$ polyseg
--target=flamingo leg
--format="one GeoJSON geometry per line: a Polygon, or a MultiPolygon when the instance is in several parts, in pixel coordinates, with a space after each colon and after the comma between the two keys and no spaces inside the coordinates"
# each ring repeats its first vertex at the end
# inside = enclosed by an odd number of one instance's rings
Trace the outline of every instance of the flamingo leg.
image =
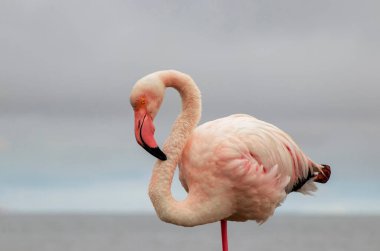
{"type": "Polygon", "coordinates": [[[221,227],[222,243],[222,251],[228,251],[228,244],[227,227],[227,221],[225,220],[221,220],[221,227]]]}

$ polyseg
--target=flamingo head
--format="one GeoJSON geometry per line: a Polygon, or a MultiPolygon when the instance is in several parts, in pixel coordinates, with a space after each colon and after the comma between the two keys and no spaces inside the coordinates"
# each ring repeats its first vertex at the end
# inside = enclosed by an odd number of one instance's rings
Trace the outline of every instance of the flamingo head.
{"type": "Polygon", "coordinates": [[[139,80],[133,87],[130,98],[130,102],[134,110],[135,124],[134,122],[135,137],[138,144],[151,154],[161,160],[164,160],[168,159],[158,146],[154,137],[155,128],[153,122],[163,100],[165,87],[162,81],[155,75],[151,74],[139,80]]]}

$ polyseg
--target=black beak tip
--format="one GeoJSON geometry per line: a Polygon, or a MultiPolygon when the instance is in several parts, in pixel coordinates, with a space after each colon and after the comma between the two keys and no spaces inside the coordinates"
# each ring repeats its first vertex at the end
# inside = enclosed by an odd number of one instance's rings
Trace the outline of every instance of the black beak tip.
{"type": "Polygon", "coordinates": [[[163,156],[158,157],[160,160],[165,161],[167,160],[167,158],[165,154],[161,155],[163,156]]]}
{"type": "Polygon", "coordinates": [[[146,151],[147,151],[155,157],[163,161],[167,160],[167,158],[165,154],[163,153],[159,147],[152,148],[148,147],[144,147],[146,151]]]}

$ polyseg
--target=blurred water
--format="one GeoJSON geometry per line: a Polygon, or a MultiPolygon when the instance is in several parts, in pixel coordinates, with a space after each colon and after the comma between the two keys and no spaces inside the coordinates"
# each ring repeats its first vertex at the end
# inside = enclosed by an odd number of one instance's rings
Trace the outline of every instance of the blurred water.
{"type": "MultiPolygon", "coordinates": [[[[0,215],[0,250],[9,251],[43,251],[47,250],[62,251],[110,250],[114,251],[123,250],[182,250],[221,250],[219,222],[212,224],[190,228],[179,227],[161,222],[155,216],[133,215],[15,215],[0,215]]],[[[371,251],[380,250],[380,232],[378,228],[380,224],[380,216],[297,216],[283,215],[274,217],[261,227],[253,222],[239,223],[229,222],[229,240],[230,250],[289,250],[293,251],[302,250],[352,250],[371,251]]]]}
{"type": "MultiPolygon", "coordinates": [[[[145,150],[136,144],[133,132],[133,117],[117,117],[71,118],[34,116],[0,116],[0,209],[8,211],[39,212],[60,212],[64,211],[97,212],[130,212],[153,211],[147,192],[151,172],[155,159],[147,154],[145,150]]],[[[329,124],[321,123],[315,120],[301,119],[294,121],[279,119],[271,121],[291,134],[307,155],[318,162],[331,164],[333,173],[328,184],[320,185],[315,197],[303,196],[298,194],[290,195],[279,211],[319,213],[380,213],[380,202],[378,194],[380,187],[378,180],[380,169],[377,164],[380,135],[377,124],[364,121],[341,121],[329,120],[329,124]]],[[[160,116],[156,129],[158,142],[162,143],[169,132],[172,119],[165,121],[165,116],[160,116]]],[[[172,190],[177,199],[183,198],[186,193],[175,176],[172,190]]]]}

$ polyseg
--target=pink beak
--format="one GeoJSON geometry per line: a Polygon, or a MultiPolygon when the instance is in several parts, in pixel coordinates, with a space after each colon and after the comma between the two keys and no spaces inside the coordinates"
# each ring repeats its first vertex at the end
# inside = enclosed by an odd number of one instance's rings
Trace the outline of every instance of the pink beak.
{"type": "Polygon", "coordinates": [[[161,160],[167,160],[166,156],[160,149],[157,145],[156,141],[154,137],[155,128],[154,126],[152,117],[147,113],[145,109],[140,109],[136,111],[135,112],[135,134],[136,140],[138,143],[140,145],[148,152],[154,156],[161,160]]]}

